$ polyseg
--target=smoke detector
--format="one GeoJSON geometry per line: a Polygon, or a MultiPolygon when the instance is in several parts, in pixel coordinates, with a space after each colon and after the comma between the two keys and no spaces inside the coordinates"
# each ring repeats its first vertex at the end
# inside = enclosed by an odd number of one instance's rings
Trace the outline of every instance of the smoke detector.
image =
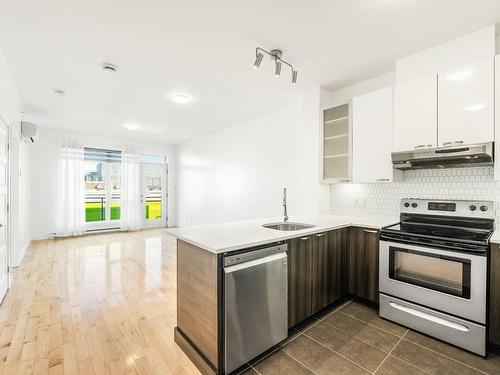
{"type": "Polygon", "coordinates": [[[101,66],[104,71],[111,74],[115,74],[117,71],[117,66],[113,64],[109,63],[102,63],[101,66]]]}

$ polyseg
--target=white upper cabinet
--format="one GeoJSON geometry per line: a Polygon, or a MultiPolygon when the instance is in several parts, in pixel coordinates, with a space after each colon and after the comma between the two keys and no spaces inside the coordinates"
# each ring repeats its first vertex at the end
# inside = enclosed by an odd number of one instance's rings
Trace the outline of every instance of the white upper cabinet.
{"type": "Polygon", "coordinates": [[[432,75],[399,84],[394,87],[394,103],[395,107],[394,114],[394,144],[393,151],[406,151],[423,148],[436,147],[437,141],[437,75],[432,75]]]}
{"type": "Polygon", "coordinates": [[[462,144],[470,144],[494,141],[494,62],[492,58],[438,73],[438,147],[462,144]]]}
{"type": "Polygon", "coordinates": [[[391,87],[353,98],[353,164],[352,168],[353,182],[360,183],[388,181],[392,180],[393,171],[391,158],[393,127],[393,88],[391,87]]]}

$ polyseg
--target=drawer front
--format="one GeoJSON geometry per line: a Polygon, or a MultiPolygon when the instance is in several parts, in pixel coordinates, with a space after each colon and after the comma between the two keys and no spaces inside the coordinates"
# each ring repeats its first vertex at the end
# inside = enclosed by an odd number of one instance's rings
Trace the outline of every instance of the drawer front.
{"type": "Polygon", "coordinates": [[[484,326],[473,323],[442,313],[392,297],[380,293],[380,316],[384,318],[429,335],[483,356],[485,355],[486,345],[486,330],[484,326]]]}

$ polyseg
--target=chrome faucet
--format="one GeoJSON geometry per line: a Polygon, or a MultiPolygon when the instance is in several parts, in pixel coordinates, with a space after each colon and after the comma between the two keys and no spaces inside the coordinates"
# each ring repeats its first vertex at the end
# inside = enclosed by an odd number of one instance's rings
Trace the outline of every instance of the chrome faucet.
{"type": "Polygon", "coordinates": [[[284,217],[284,222],[287,222],[289,218],[287,212],[287,200],[286,191],[286,187],[284,187],[283,190],[283,199],[284,217]]]}

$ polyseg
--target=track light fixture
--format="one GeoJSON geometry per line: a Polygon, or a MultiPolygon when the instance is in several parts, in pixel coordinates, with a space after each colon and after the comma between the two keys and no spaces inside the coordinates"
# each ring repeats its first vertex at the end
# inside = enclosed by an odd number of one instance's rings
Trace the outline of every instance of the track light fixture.
{"type": "Polygon", "coordinates": [[[256,55],[256,59],[254,63],[254,68],[257,69],[259,68],[261,63],[264,56],[262,53],[257,53],[256,55]]]}
{"type": "Polygon", "coordinates": [[[267,51],[257,46],[255,53],[256,57],[254,64],[254,68],[259,68],[263,59],[265,53],[275,62],[275,76],[281,76],[281,71],[282,63],[290,67],[292,73],[292,77],[291,82],[295,84],[297,81],[297,77],[298,73],[291,64],[282,59],[282,51],[278,49],[274,49],[270,51],[267,51]]]}

